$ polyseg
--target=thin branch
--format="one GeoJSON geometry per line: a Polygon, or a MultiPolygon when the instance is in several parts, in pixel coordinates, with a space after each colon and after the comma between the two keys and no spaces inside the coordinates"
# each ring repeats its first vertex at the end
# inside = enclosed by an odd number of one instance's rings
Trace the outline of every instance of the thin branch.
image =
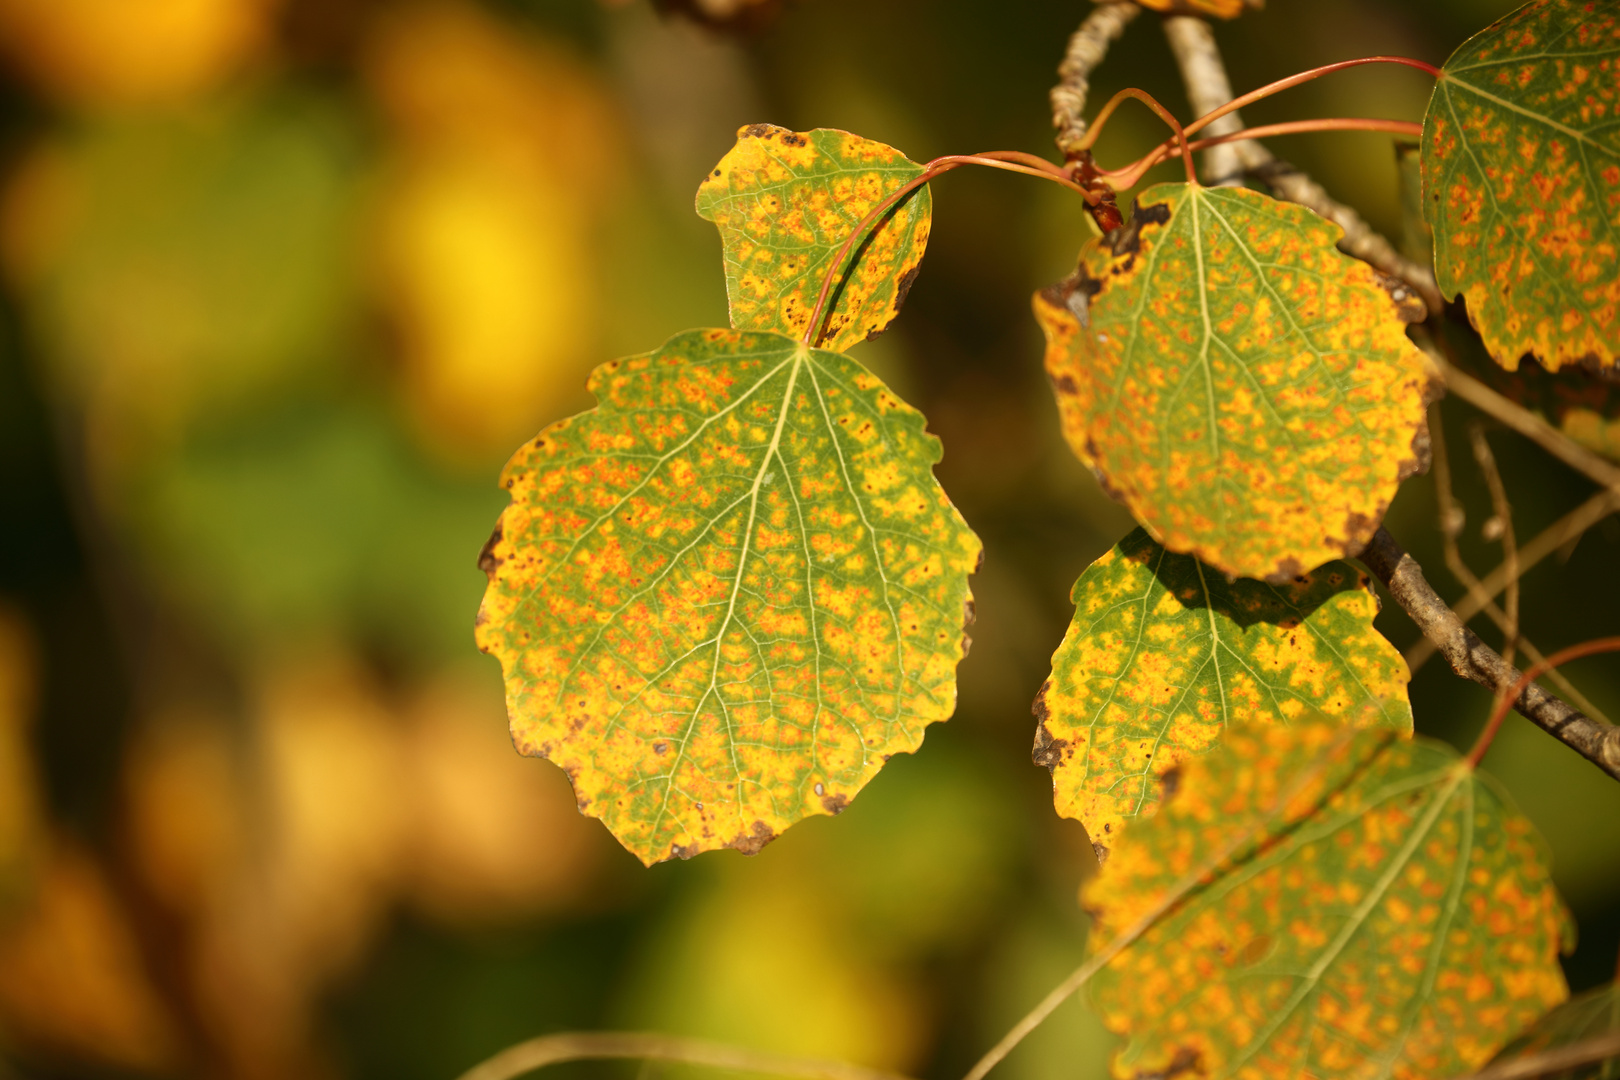
{"type": "MultiPolygon", "coordinates": [[[[1521,673],[1475,635],[1431,588],[1417,563],[1382,526],[1360,555],[1361,561],[1385,584],[1394,598],[1428,638],[1434,641],[1457,674],[1483,685],[1495,693],[1507,693],[1518,681],[1521,673]]],[[[1614,778],[1620,781],[1620,728],[1604,727],[1535,684],[1530,684],[1515,699],[1514,708],[1614,778]]]]}
{"type": "Polygon", "coordinates": [[[1528,1080],[1582,1065],[1596,1063],[1620,1055],[1620,1031],[1608,1031],[1581,1041],[1497,1063],[1477,1072],[1454,1078],[1454,1080],[1528,1080]]]}
{"type": "Polygon", "coordinates": [[[1468,428],[1472,450],[1486,482],[1492,500],[1493,516],[1486,523],[1482,531],[1486,533],[1497,532],[1503,551],[1503,563],[1508,575],[1504,615],[1506,621],[1502,654],[1505,662],[1512,664],[1519,644],[1519,570],[1516,539],[1511,508],[1501,476],[1481,423],[1476,422],[1468,428]]]}
{"type": "Polygon", "coordinates": [[[1534,665],[1522,674],[1505,693],[1499,696],[1486,725],[1465,759],[1470,767],[1477,768],[1492,742],[1508,712],[1508,698],[1518,694],[1537,677],[1547,671],[1576,659],[1598,654],[1620,652],[1620,636],[1612,636],[1571,646],[1534,665]]]}
{"type": "MultiPolygon", "coordinates": [[[[1521,575],[1550,555],[1620,508],[1620,490],[1611,489],[1597,493],[1580,506],[1552,525],[1520,549],[1518,561],[1521,575]]],[[[1455,612],[1460,621],[1466,623],[1505,588],[1507,580],[1506,566],[1499,566],[1483,580],[1481,594],[1477,597],[1471,594],[1457,605],[1455,612]]],[[[1432,654],[1437,646],[1425,637],[1406,651],[1405,655],[1409,668],[1416,671],[1432,654]]]]}
{"type": "MultiPolygon", "coordinates": [[[[1436,404],[1430,407],[1428,421],[1432,451],[1432,475],[1435,481],[1439,522],[1445,562],[1451,572],[1468,591],[1468,600],[1478,605],[1468,616],[1458,615],[1465,624],[1475,611],[1483,610],[1504,633],[1504,640],[1515,639],[1533,665],[1546,659],[1533,642],[1516,631],[1516,618],[1512,623],[1485,590],[1485,586],[1462,558],[1457,543],[1465,521],[1465,515],[1453,492],[1448,450],[1440,407],[1436,404]]],[[[1581,710],[1600,723],[1612,723],[1560,670],[1553,668],[1546,673],[1563,694],[1581,710]]],[[[1421,638],[1407,653],[1408,668],[1413,674],[1433,653],[1434,647],[1428,638],[1421,638]]]]}
{"type": "MultiPolygon", "coordinates": [[[[1202,117],[1228,104],[1234,96],[1209,23],[1195,16],[1173,15],[1163,19],[1164,32],[1181,72],[1187,95],[1195,116],[1202,117]]],[[[1271,156],[1258,142],[1247,140],[1209,147],[1204,153],[1203,170],[1207,182],[1219,186],[1241,186],[1243,172],[1271,156]]],[[[1209,137],[1236,133],[1245,126],[1235,110],[1212,120],[1206,127],[1209,137]]]]}
{"type": "Polygon", "coordinates": [[[622,1032],[574,1032],[543,1036],[509,1047],[464,1073],[458,1080],[507,1080],[539,1068],[568,1061],[612,1059],[641,1059],[666,1061],[813,1080],[907,1080],[896,1074],[835,1061],[794,1057],[692,1038],[646,1033],[622,1032]]]}
{"type": "Polygon", "coordinates": [[[1097,5],[1070,39],[1064,58],[1058,68],[1060,82],[1049,92],[1057,145],[1068,159],[1079,153],[1087,131],[1084,112],[1089,89],[1089,75],[1103,60],[1111,43],[1121,36],[1126,26],[1141,13],[1136,3],[1118,2],[1097,5]]]}
{"type": "MultiPolygon", "coordinates": [[[[1274,157],[1261,143],[1248,140],[1232,144],[1232,155],[1241,171],[1266,183],[1277,197],[1302,205],[1340,226],[1344,234],[1338,244],[1338,249],[1408,283],[1424,300],[1431,314],[1442,310],[1442,301],[1431,270],[1403,256],[1389,241],[1373,230],[1357,212],[1332,198],[1319,184],[1287,162],[1274,157]]],[[[1192,16],[1174,16],[1163,21],[1193,108],[1202,116],[1224,105],[1233,98],[1223,61],[1207,22],[1192,16]]],[[[1227,120],[1237,121],[1234,111],[1209,124],[1208,130],[1216,135],[1242,129],[1240,120],[1226,127],[1227,120]]],[[[1224,181],[1229,173],[1216,175],[1215,183],[1224,181]]],[[[1213,159],[1206,156],[1206,165],[1213,166],[1213,159]]]]}
{"type": "Polygon", "coordinates": [[[1498,393],[1437,355],[1432,351],[1426,350],[1440,371],[1447,389],[1483,412],[1535,442],[1550,453],[1605,488],[1620,488],[1620,468],[1599,455],[1575,442],[1540,417],[1498,393]]]}

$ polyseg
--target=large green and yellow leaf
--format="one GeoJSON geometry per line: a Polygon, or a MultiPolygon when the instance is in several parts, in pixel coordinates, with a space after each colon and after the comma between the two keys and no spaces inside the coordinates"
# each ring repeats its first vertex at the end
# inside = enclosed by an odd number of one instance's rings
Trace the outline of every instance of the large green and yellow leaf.
{"type": "MultiPolygon", "coordinates": [[[[1553,1009],[1491,1059],[1493,1065],[1516,1061],[1585,1042],[1604,1035],[1620,1034],[1620,984],[1611,982],[1576,996],[1553,1009]]],[[[1620,1047],[1613,1054],[1603,1059],[1556,1072],[1557,1080],[1620,1080],[1620,1047]]]]}
{"type": "Polygon", "coordinates": [[[602,819],[625,846],[648,863],[719,847],[756,851],[788,825],[810,814],[837,813],[892,754],[916,749],[928,723],[949,717],[955,702],[955,666],[966,649],[967,582],[981,548],[931,473],[941,449],[917,413],[856,362],[775,334],[701,329],[679,335],[654,352],[602,365],[590,379],[599,407],[551,426],[514,456],[502,476],[512,497],[480,562],[490,579],[478,620],[478,643],[503,662],[513,736],[522,751],[547,757],[569,772],[583,811],[602,819]]]}
{"type": "MultiPolygon", "coordinates": [[[[696,198],[697,213],[716,224],[721,236],[731,322],[737,329],[774,331],[802,339],[835,254],[862,220],[885,198],[923,173],[923,167],[883,144],[830,128],[801,133],[758,123],[739,130],[737,143],[702,183],[696,198]]],[[[902,200],[846,257],[817,341],[824,348],[841,351],[879,334],[898,313],[919,268],[931,226],[931,197],[925,184],[902,200]]]]}
{"type": "Polygon", "coordinates": [[[1553,370],[1572,362],[1613,369],[1620,340],[1620,128],[1614,117],[1620,105],[1620,3],[1615,0],[1535,0],[1468,40],[1445,64],[1425,118],[1423,169],[1426,214],[1433,229],[1437,283],[1447,296],[1461,295],[1492,356],[1510,371],[1529,353],[1553,370]]]}
{"type": "Polygon", "coordinates": [[[1406,338],[1395,305],[1372,269],[1334,249],[1342,230],[1311,212],[1242,188],[1204,188],[1173,182],[1145,191],[1124,228],[1083,248],[1075,274],[1036,295],[1034,310],[1047,335],[1046,359],[1066,437],[1077,455],[1165,546],[1233,575],[1282,581],[1360,548],[1375,530],[1400,480],[1420,467],[1427,375],[1423,356],[1406,338]]]}
{"type": "Polygon", "coordinates": [[[1317,714],[1411,733],[1412,717],[1406,694],[1409,672],[1399,652],[1372,626],[1378,607],[1365,574],[1337,560],[1283,585],[1227,578],[1191,557],[1169,553],[1138,528],[1086,570],[1073,588],[1074,618],[1052,661],[1052,672],[1036,701],[1036,761],[1051,768],[1057,811],[1082,822],[1102,856],[1128,819],[1153,812],[1161,801],[1160,777],[1191,756],[1209,752],[1229,724],[1290,724],[1317,714]]]}
{"type": "Polygon", "coordinates": [[[1447,746],[1382,730],[1349,731],[1331,722],[1229,730],[1219,751],[1186,763],[1176,794],[1153,818],[1132,824],[1082,898],[1096,916],[1092,939],[1104,943],[1151,912],[1172,891],[1229,848],[1232,853],[1091,981],[1092,1000],[1110,1027],[1130,1037],[1113,1066],[1117,1077],[1192,1075],[1211,1078],[1289,1076],[1429,1080],[1474,1070],[1509,1037],[1567,995],[1556,953],[1567,936],[1568,917],[1548,877],[1544,852],[1530,824],[1447,746]]]}

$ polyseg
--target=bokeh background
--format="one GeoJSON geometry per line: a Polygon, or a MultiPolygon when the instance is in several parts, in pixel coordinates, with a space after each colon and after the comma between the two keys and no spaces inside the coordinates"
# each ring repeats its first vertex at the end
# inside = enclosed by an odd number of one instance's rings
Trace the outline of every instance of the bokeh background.
{"type": "MultiPolygon", "coordinates": [[[[930,1077],[954,1077],[1080,959],[1086,930],[1075,889],[1094,865],[1082,828],[1052,814],[1049,777],[1030,763],[1031,702],[1070,613],[1066,594],[1078,572],[1131,526],[1060,442],[1027,297],[1068,270],[1091,228],[1074,196],[1017,176],[959,170],[935,185],[936,223],[925,267],[895,328],[856,352],[924,411],[947,447],[940,478],[988,547],[957,717],[889,766],[841,818],[805,821],[752,860],[729,852],[645,870],[575,808],[561,772],[510,750],[497,665],[472,646],[479,550],[505,500],[494,481],[507,454],[545,423],[590,406],[582,382],[593,365],[726,317],[717,237],[690,209],[697,183],[748,122],[847,128],[923,159],[945,152],[1050,148],[1046,90],[1085,0],[799,0],[737,34],[634,0],[0,0],[0,1074],[30,1077],[447,1078],[513,1041],[566,1028],[641,1027],[855,1060],[930,1077]]],[[[1577,988],[1611,977],[1620,929],[1620,787],[1515,718],[1486,762],[1543,830],[1583,937],[1567,968],[1577,988]]],[[[1239,90],[1317,63],[1384,51],[1439,61],[1511,0],[1279,0],[1217,30],[1239,90]]],[[[1620,530],[1611,520],[1529,575],[1524,625],[1544,651],[1620,628],[1620,530]]],[[[1354,134],[1275,144],[1393,236],[1402,229],[1390,139],[1354,134]]],[[[1421,116],[1429,86],[1414,71],[1359,69],[1249,110],[1250,122],[1315,115],[1421,116]]],[[[1111,1039],[1075,1000],[1002,1066],[1007,1080],[1101,1077],[1111,1039]]],[[[1493,434],[1523,538],[1582,500],[1591,487],[1512,435],[1493,434]]],[[[1142,18],[1096,77],[1094,99],[1134,83],[1188,115],[1162,35],[1142,18]]],[[[1489,709],[1487,695],[1431,662],[1413,682],[1420,729],[1466,744],[1489,709]]],[[[1461,592],[1440,564],[1430,480],[1410,481],[1389,520],[1450,597],[1461,592]]],[[[1104,161],[1122,162],[1162,138],[1144,111],[1124,111],[1101,144],[1104,161]]],[[[1448,405],[1460,492],[1475,523],[1490,509],[1463,437],[1467,411],[1448,405]]],[[[1598,657],[1569,669],[1595,703],[1620,717],[1620,665],[1598,657]]],[[[1499,554],[1470,523],[1463,551],[1483,573],[1499,554]]],[[[1404,647],[1415,631],[1387,604],[1386,631],[1404,647]]],[[[574,1073],[638,1078],[670,1070],[603,1067],[574,1073]]]]}

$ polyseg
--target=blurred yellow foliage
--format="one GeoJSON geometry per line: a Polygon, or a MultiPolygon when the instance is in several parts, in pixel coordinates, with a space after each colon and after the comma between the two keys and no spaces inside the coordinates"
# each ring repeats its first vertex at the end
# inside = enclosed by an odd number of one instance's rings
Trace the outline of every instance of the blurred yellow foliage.
{"type": "Polygon", "coordinates": [[[73,105],[101,108],[169,102],[213,87],[267,47],[277,0],[0,0],[0,39],[14,62],[50,95],[73,105]]]}
{"type": "Polygon", "coordinates": [[[381,298],[400,335],[406,399],[431,444],[453,456],[481,460],[503,456],[541,425],[559,394],[578,385],[596,361],[601,313],[596,252],[598,215],[609,195],[621,127],[598,80],[555,45],[520,37],[472,7],[429,7],[404,11],[380,23],[363,66],[394,135],[376,211],[375,265],[381,298]]]}
{"type": "Polygon", "coordinates": [[[207,103],[159,117],[98,120],[41,139],[7,178],[0,215],[0,254],[18,291],[53,389],[83,412],[96,479],[144,460],[151,443],[177,439],[201,416],[262,405],[266,392],[311,375],[339,341],[353,301],[346,273],[352,211],[344,126],[333,111],[307,98],[271,97],[207,103]]]}
{"type": "Polygon", "coordinates": [[[477,672],[448,671],[405,694],[389,694],[339,645],[305,658],[268,663],[255,675],[250,725],[234,732],[225,718],[196,710],[171,710],[148,724],[130,756],[126,814],[132,847],[147,890],[186,926],[193,963],[191,998],[236,1076],[302,1075],[319,1060],[312,1036],[316,995],[360,959],[394,905],[410,900],[441,920],[475,924],[553,912],[596,889],[600,862],[614,845],[598,826],[577,814],[566,780],[554,768],[516,756],[503,729],[500,687],[477,672]]]}
{"type": "Polygon", "coordinates": [[[38,660],[35,643],[22,613],[0,603],[0,917],[5,914],[16,897],[24,891],[37,862],[41,822],[30,742],[36,704],[38,660]]]}
{"type": "Polygon", "coordinates": [[[28,1042],[126,1067],[152,1071],[174,1067],[176,1037],[144,971],[138,945],[126,916],[94,861],[71,840],[57,838],[39,879],[37,890],[26,910],[0,928],[0,1022],[9,1033],[25,1032],[28,1042]]]}
{"type": "Polygon", "coordinates": [[[836,905],[827,903],[826,881],[809,872],[813,864],[806,859],[772,858],[773,848],[744,865],[729,865],[713,890],[667,929],[631,1005],[629,1023],[648,1029],[700,1036],[781,1052],[849,1061],[903,1073],[917,1067],[929,1035],[922,996],[916,987],[861,948],[836,905]]]}

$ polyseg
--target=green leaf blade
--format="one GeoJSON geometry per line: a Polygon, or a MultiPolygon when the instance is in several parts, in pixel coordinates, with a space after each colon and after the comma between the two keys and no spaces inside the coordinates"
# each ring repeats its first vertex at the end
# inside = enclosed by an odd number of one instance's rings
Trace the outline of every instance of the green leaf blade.
{"type": "Polygon", "coordinates": [[[948,718],[955,701],[954,667],[965,651],[964,624],[980,545],[932,476],[941,451],[918,414],[857,363],[774,334],[711,330],[680,334],[657,351],[603,365],[591,378],[597,409],[554,425],[514,456],[502,477],[513,498],[480,562],[491,578],[477,624],[479,645],[504,665],[514,739],[522,751],[550,758],[569,773],[584,811],[603,820],[624,844],[648,863],[727,845],[752,852],[804,815],[839,811],[891,754],[915,750],[927,723],[948,718]]]}
{"type": "Polygon", "coordinates": [[[1067,439],[1077,455],[1166,547],[1238,576],[1281,581],[1359,549],[1373,534],[1400,480],[1420,469],[1428,379],[1422,354],[1407,340],[1395,305],[1370,268],[1336,251],[1340,229],[1304,209],[1240,188],[1204,188],[1179,183],[1157,185],[1142,194],[1128,226],[1084,249],[1074,276],[1036,296],[1035,313],[1047,336],[1046,360],[1067,439]]]}
{"type": "Polygon", "coordinates": [[[1056,810],[1083,823],[1102,857],[1130,819],[1154,812],[1161,801],[1161,778],[1188,758],[1211,751],[1229,724],[1285,725],[1318,715],[1411,733],[1412,715],[1406,692],[1409,674],[1401,654],[1372,626],[1377,607],[1365,574],[1344,562],[1333,562],[1282,586],[1242,578],[1231,582],[1190,556],[1170,554],[1139,528],[1082,573],[1072,592],[1076,612],[1037,700],[1036,761],[1052,770],[1056,810]]]}
{"type": "MultiPolygon", "coordinates": [[[[701,184],[695,201],[698,214],[716,225],[721,235],[731,323],[737,329],[770,331],[802,339],[835,254],[861,221],[885,198],[922,174],[924,168],[886,145],[830,128],[801,133],[758,123],[739,129],[737,143],[701,184]]],[[[880,333],[899,312],[924,254],[931,225],[931,196],[925,184],[903,199],[852,249],[843,266],[820,331],[819,347],[841,352],[880,333]]]]}
{"type": "Polygon", "coordinates": [[[1091,982],[1092,997],[1110,1027],[1131,1037],[1114,1066],[1119,1077],[1192,1069],[1207,1077],[1287,1075],[1422,1078],[1466,1073],[1482,1064],[1507,1037],[1568,995],[1556,957],[1570,923],[1546,871],[1546,857],[1531,825],[1446,746],[1382,731],[1349,732],[1331,723],[1233,730],[1217,753],[1188,762],[1178,792],[1153,819],[1133,825],[1083,897],[1096,916],[1095,940],[1105,942],[1153,908],[1177,883],[1235,840],[1246,842],[1091,982]]]}
{"type": "Polygon", "coordinates": [[[1620,129],[1613,121],[1620,98],[1620,3],[1615,0],[1535,0],[1468,40],[1445,64],[1425,118],[1422,163],[1426,214],[1434,234],[1437,282],[1445,296],[1461,296],[1491,355],[1511,371],[1525,355],[1535,355],[1552,371],[1572,362],[1612,370],[1620,337],[1620,129]]]}

